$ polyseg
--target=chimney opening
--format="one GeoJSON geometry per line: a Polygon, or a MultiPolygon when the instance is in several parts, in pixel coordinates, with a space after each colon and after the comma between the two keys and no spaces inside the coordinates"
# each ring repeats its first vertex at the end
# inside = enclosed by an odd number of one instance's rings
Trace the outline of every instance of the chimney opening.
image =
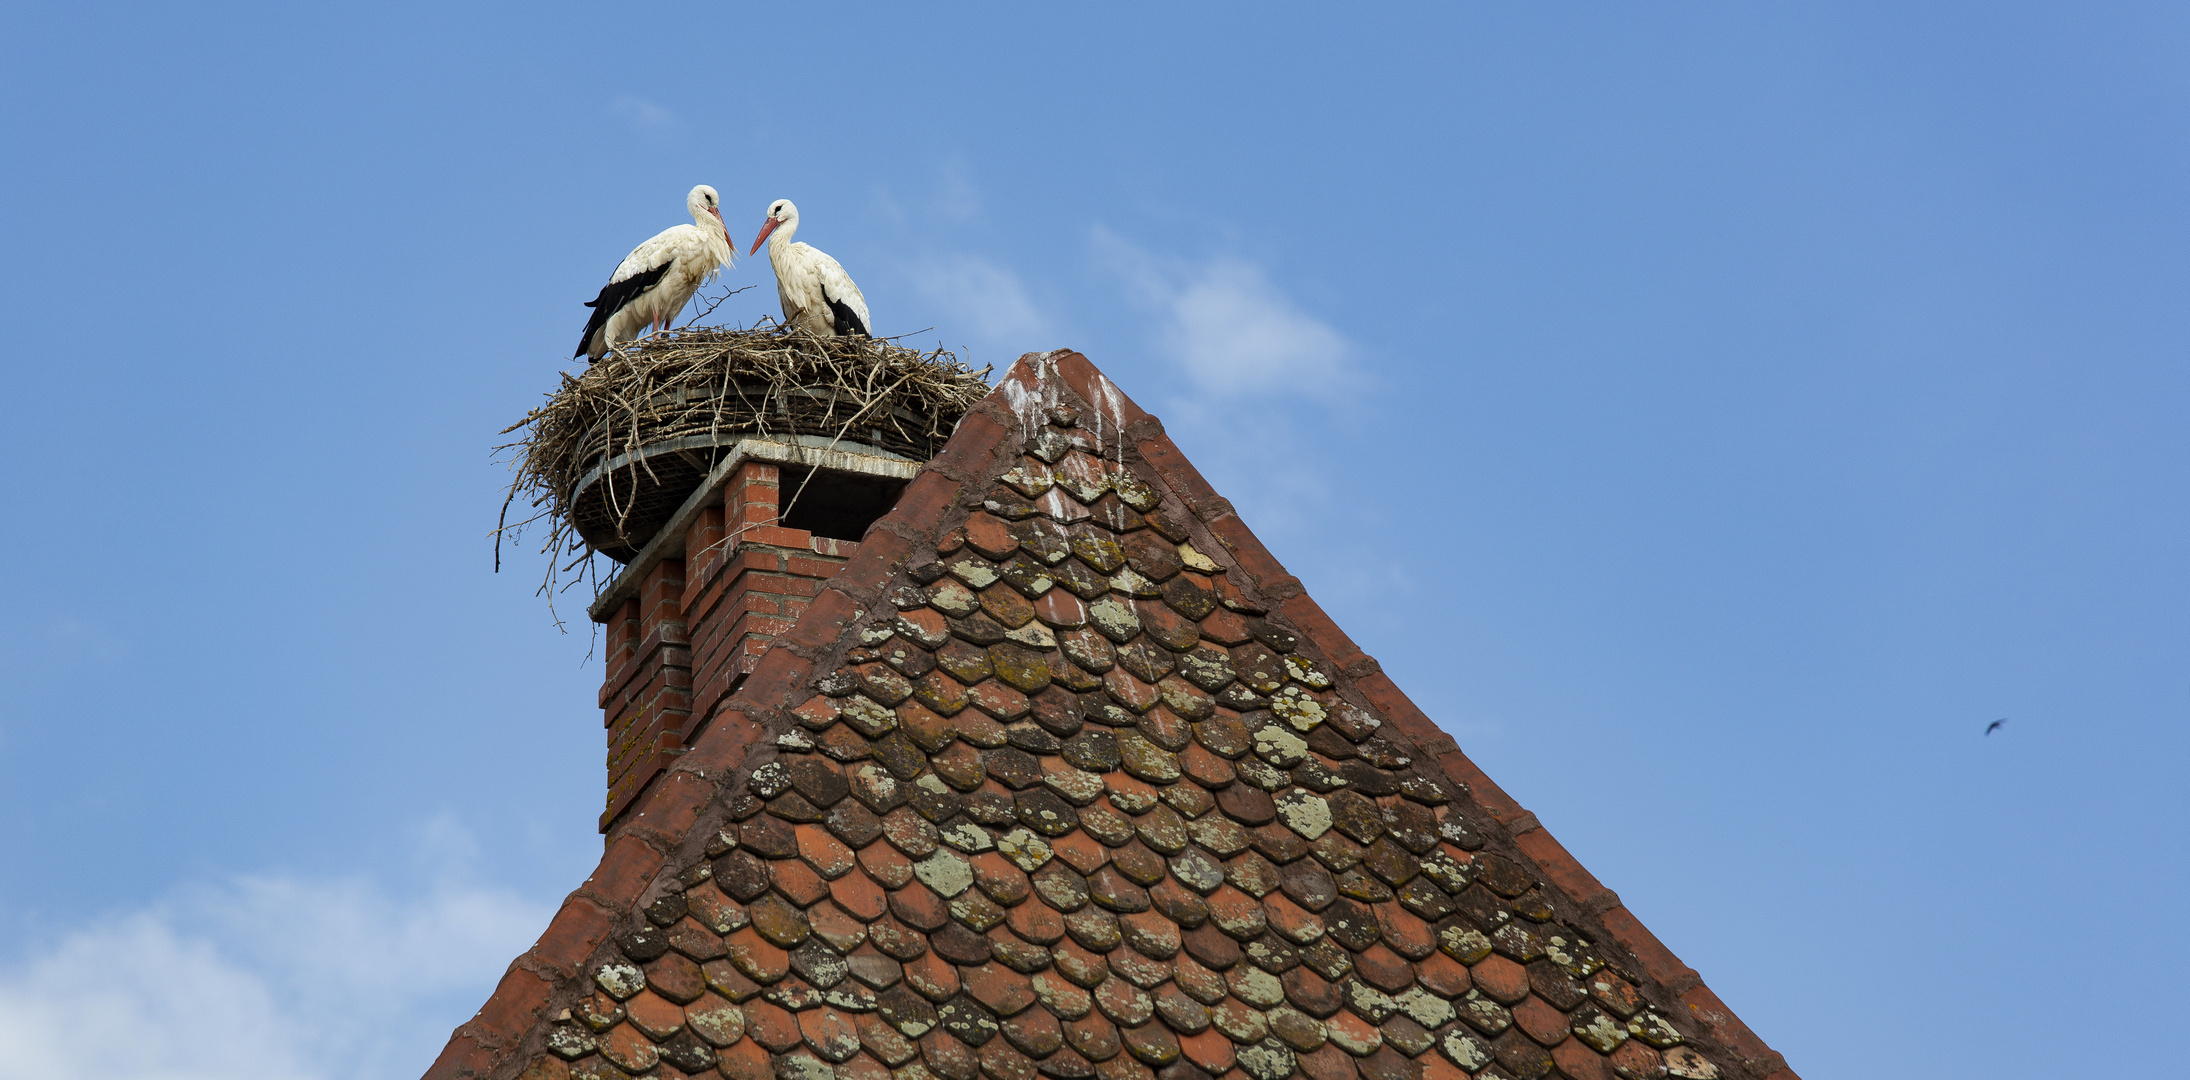
{"type": "Polygon", "coordinates": [[[818,537],[857,542],[870,526],[893,507],[906,485],[901,481],[825,469],[807,470],[785,465],[780,482],[780,497],[787,506],[779,522],[783,527],[807,531],[818,537]]]}

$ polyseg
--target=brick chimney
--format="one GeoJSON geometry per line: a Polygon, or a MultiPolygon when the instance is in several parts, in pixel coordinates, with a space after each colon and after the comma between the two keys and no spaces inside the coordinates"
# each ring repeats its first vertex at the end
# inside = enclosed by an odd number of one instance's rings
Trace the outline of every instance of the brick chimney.
{"type": "Polygon", "coordinates": [[[590,615],[606,629],[606,679],[599,694],[606,733],[606,804],[599,824],[603,834],[696,737],[719,703],[731,696],[778,635],[790,629],[823,583],[857,552],[865,528],[889,510],[919,464],[897,456],[862,450],[825,449],[771,440],[742,440],[591,606],[590,615]]]}

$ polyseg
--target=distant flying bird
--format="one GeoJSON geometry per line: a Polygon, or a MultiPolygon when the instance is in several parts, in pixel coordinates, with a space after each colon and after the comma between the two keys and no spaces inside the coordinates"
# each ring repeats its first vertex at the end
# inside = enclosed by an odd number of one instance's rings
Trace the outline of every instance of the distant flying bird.
{"type": "Polygon", "coordinates": [[[699,185],[692,189],[686,202],[695,224],[672,226],[639,245],[620,263],[596,299],[584,305],[593,309],[575,354],[598,360],[616,343],[637,337],[644,328],[666,329],[701,286],[715,277],[721,267],[733,265],[735,246],[720,215],[718,194],[711,186],[699,185]]]}
{"type": "Polygon", "coordinates": [[[2000,728],[2007,722],[2007,718],[2001,718],[1990,723],[1984,731],[1984,735],[1988,736],[1995,730],[2000,728]]]}
{"type": "Polygon", "coordinates": [[[835,259],[808,244],[791,242],[799,225],[799,212],[791,201],[780,198],[769,206],[765,221],[748,254],[756,253],[764,242],[768,245],[770,261],[777,278],[780,302],[786,323],[805,329],[821,337],[872,336],[868,307],[858,287],[835,259]]]}

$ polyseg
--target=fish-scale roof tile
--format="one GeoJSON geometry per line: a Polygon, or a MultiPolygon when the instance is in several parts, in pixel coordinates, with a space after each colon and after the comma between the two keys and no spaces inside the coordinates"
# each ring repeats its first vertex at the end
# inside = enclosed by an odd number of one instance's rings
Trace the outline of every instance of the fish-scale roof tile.
{"type": "Polygon", "coordinates": [[[865,596],[836,650],[790,684],[780,707],[740,696],[727,704],[759,767],[718,774],[720,820],[669,842],[673,856],[616,934],[578,967],[588,978],[531,1030],[504,1034],[501,1075],[552,1079],[718,1071],[729,1080],[1014,1080],[1232,1080],[1443,1080],[1564,1076],[1792,1077],[1774,1057],[1742,1059],[1685,1012],[1677,996],[1586,912],[1597,897],[1560,894],[1520,843],[1440,760],[1458,755],[1423,722],[1357,686],[1359,653],[1283,621],[1299,591],[1244,535],[1152,424],[1076,356],[1024,360],[991,410],[969,421],[941,461],[987,461],[957,522],[946,497],[894,527],[915,549],[843,586],[865,596]]]}

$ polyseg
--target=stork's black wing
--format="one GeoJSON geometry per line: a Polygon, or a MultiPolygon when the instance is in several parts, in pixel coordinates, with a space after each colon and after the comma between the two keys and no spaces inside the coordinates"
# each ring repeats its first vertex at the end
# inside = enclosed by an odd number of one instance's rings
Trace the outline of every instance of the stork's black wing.
{"type": "Polygon", "coordinates": [[[862,336],[872,336],[853,308],[845,303],[828,296],[826,289],[823,289],[823,298],[833,312],[834,328],[838,336],[848,336],[855,333],[862,336]]]}
{"type": "Polygon", "coordinates": [[[595,300],[583,305],[594,309],[583,332],[574,357],[585,355],[588,350],[588,345],[595,333],[603,328],[610,317],[656,285],[671,267],[672,262],[665,263],[604,286],[595,300]]]}

